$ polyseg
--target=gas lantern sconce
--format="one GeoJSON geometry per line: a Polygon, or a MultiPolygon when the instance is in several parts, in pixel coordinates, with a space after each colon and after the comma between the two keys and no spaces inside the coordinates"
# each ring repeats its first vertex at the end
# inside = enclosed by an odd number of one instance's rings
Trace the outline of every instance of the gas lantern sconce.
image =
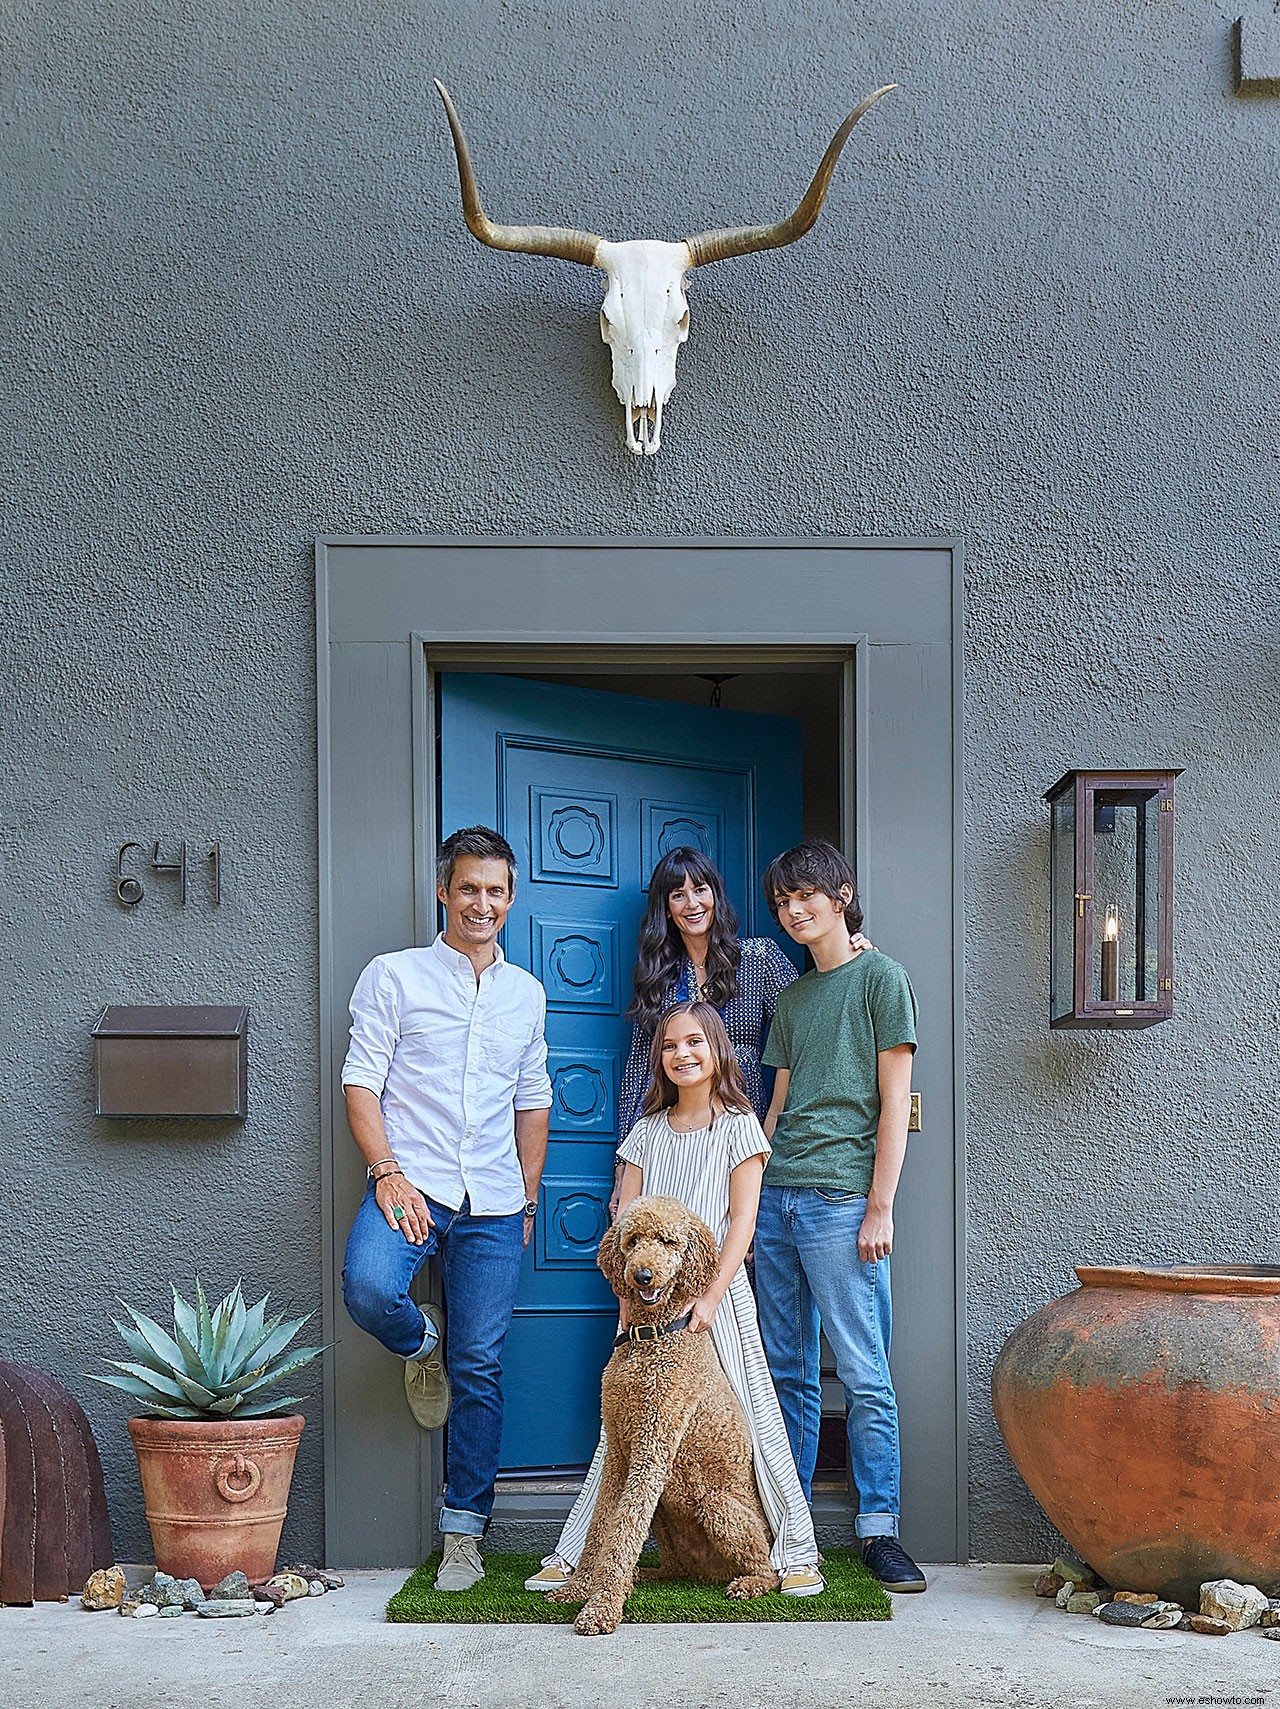
{"type": "Polygon", "coordinates": [[[1171,1018],[1173,1003],[1173,849],[1174,783],[1181,771],[1072,770],[1043,795],[1051,810],[1050,1025],[1056,1029],[1147,1027],[1171,1018]]]}

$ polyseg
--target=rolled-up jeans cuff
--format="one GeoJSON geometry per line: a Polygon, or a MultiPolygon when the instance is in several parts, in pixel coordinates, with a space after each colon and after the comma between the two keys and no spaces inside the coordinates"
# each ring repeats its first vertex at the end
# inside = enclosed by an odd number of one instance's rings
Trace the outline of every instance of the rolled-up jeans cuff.
{"type": "Polygon", "coordinates": [[[435,1349],[439,1341],[439,1333],[429,1317],[424,1317],[424,1336],[421,1345],[412,1353],[405,1355],[407,1361],[419,1360],[424,1358],[435,1349]]]}
{"type": "Polygon", "coordinates": [[[898,1533],[898,1516],[893,1514],[858,1514],[855,1519],[855,1534],[859,1540],[882,1536],[896,1537],[898,1533]]]}
{"type": "Polygon", "coordinates": [[[486,1517],[466,1510],[458,1510],[442,1507],[440,1515],[439,1528],[443,1535],[461,1534],[477,1538],[483,1537],[487,1524],[486,1517]]]}

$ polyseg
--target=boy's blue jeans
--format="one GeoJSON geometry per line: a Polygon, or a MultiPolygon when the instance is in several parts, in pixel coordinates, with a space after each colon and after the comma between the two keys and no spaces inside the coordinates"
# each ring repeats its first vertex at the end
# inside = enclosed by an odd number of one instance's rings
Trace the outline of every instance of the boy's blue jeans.
{"type": "Polygon", "coordinates": [[[888,1364],[891,1324],[889,1260],[865,1262],[858,1256],[857,1237],[867,1205],[864,1194],[829,1194],[813,1188],[763,1187],[755,1236],[755,1269],[760,1330],[804,1494],[811,1501],[820,1422],[820,1324],[832,1348],[847,1404],[850,1466],[860,1502],[855,1527],[858,1538],[898,1534],[900,1459],[897,1406],[888,1364]]]}
{"type": "Polygon", "coordinates": [[[523,1252],[523,1215],[472,1216],[467,1199],[457,1211],[427,1200],[434,1228],[418,1246],[387,1224],[370,1185],[360,1205],[347,1243],[343,1273],[344,1302],[352,1319],[400,1357],[410,1359],[428,1353],[437,1335],[409,1293],[414,1277],[430,1257],[440,1257],[448,1316],[448,1370],[453,1397],[447,1436],[447,1477],[440,1531],[482,1537],[492,1510],[503,1418],[500,1357],[514,1305],[523,1252]]]}

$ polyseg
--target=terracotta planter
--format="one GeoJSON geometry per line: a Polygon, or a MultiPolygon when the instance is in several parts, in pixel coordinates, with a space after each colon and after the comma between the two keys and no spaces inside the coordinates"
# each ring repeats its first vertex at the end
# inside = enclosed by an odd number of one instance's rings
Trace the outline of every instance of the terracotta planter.
{"type": "Polygon", "coordinates": [[[1280,1586],[1280,1267],[1077,1268],[1081,1288],[1035,1312],[1008,1337],[991,1376],[994,1412],[1011,1458],[1038,1502],[1075,1551],[1114,1587],[1158,1591],[1186,1602],[1202,1581],[1223,1576],[1255,1584],[1273,1596],[1280,1586]]]}
{"type": "Polygon", "coordinates": [[[195,1577],[206,1590],[234,1569],[242,1569],[253,1583],[273,1574],[297,1448],[304,1421],[300,1414],[275,1418],[234,1421],[131,1419],[127,1423],[136,1452],[158,1569],[179,1578],[195,1577]]]}

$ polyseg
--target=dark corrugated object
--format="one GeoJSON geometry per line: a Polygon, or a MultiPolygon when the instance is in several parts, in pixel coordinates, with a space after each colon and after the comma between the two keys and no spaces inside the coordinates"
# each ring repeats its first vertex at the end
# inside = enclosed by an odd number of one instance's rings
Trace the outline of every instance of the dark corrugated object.
{"type": "Polygon", "coordinates": [[[78,1593],[92,1572],[113,1563],[113,1547],[99,1453],[85,1414],[73,1397],[49,1376],[25,1364],[0,1359],[0,1604],[28,1604],[34,1601],[60,1600],[78,1593]]]}

